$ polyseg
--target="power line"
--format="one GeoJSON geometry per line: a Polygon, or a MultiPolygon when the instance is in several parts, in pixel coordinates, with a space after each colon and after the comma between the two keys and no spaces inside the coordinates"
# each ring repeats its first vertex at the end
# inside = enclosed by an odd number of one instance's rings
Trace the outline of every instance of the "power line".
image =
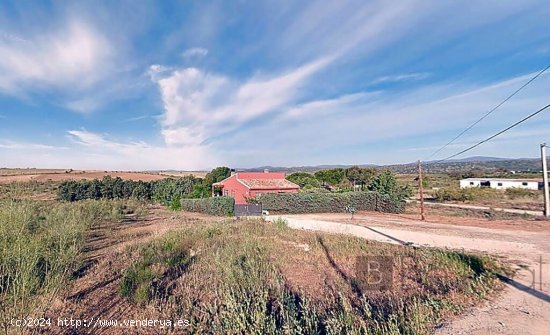
{"type": "Polygon", "coordinates": [[[548,108],[550,108],[550,103],[542,108],[524,118],[508,127],[489,137],[481,141],[476,144],[469,147],[457,153],[435,162],[433,163],[439,163],[448,160],[466,152],[496,137],[509,130],[522,123],[536,115],[540,113],[548,108]]]}
{"type": "Polygon", "coordinates": [[[523,85],[501,102],[464,130],[443,146],[430,155],[426,160],[431,158],[440,152],[459,138],[492,113],[509,100],[527,86],[541,75],[550,68],[550,65],[539,72],[523,85]]]}

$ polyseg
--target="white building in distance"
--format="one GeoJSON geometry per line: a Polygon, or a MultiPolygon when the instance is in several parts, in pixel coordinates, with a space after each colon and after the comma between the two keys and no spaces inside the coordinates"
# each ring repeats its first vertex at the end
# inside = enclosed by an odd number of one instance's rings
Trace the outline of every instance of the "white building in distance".
{"type": "Polygon", "coordinates": [[[536,179],[510,179],[488,178],[468,178],[460,180],[460,188],[482,187],[486,187],[496,189],[520,188],[525,189],[534,190],[538,190],[542,189],[543,185],[543,181],[536,179]]]}

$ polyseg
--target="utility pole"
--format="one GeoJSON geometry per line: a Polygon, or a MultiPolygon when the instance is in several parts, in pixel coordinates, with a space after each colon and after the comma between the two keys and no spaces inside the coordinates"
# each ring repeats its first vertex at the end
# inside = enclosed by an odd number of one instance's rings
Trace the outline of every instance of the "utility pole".
{"type": "Polygon", "coordinates": [[[421,162],[419,159],[418,164],[418,175],[419,173],[418,179],[419,185],[420,205],[420,210],[421,220],[423,221],[425,220],[424,207],[424,197],[423,190],[422,173],[422,169],[421,162]]]}
{"type": "Polygon", "coordinates": [[[546,158],[546,143],[543,143],[540,145],[541,149],[541,157],[543,173],[543,179],[544,201],[544,216],[548,218],[550,215],[550,199],[548,183],[547,161],[546,158]]]}

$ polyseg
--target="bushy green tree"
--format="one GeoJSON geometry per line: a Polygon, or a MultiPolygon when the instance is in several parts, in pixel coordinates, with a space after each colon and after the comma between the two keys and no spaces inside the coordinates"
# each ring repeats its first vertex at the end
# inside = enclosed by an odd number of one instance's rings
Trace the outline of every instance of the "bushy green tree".
{"type": "Polygon", "coordinates": [[[356,166],[345,169],[345,178],[353,185],[361,185],[362,187],[368,185],[377,174],[377,170],[370,168],[362,168],[356,166]]]}
{"type": "Polygon", "coordinates": [[[286,179],[296,184],[301,188],[306,190],[320,187],[320,183],[319,182],[312,174],[304,172],[297,172],[291,174],[286,177],[286,179]]]}
{"type": "Polygon", "coordinates": [[[396,199],[403,200],[411,196],[412,195],[412,191],[409,186],[402,186],[398,185],[397,181],[394,174],[390,170],[386,170],[374,177],[368,187],[369,190],[384,194],[396,199]]]}
{"type": "Polygon", "coordinates": [[[135,185],[134,189],[132,190],[131,197],[140,200],[151,200],[151,188],[150,183],[146,183],[142,181],[138,181],[135,185]]]}
{"type": "Polygon", "coordinates": [[[190,193],[189,198],[206,198],[211,196],[212,192],[212,185],[223,180],[227,178],[231,175],[231,170],[227,167],[217,167],[207,174],[204,179],[200,182],[195,183],[193,190],[190,193]]]}
{"type": "Polygon", "coordinates": [[[208,187],[209,188],[211,188],[212,184],[219,182],[225,179],[231,175],[231,170],[227,167],[217,167],[205,176],[204,181],[204,185],[208,187]]]}
{"type": "Polygon", "coordinates": [[[334,168],[336,169],[330,169],[317,171],[314,175],[316,179],[322,183],[334,186],[338,185],[344,178],[345,177],[345,173],[344,169],[338,168],[334,168]]]}

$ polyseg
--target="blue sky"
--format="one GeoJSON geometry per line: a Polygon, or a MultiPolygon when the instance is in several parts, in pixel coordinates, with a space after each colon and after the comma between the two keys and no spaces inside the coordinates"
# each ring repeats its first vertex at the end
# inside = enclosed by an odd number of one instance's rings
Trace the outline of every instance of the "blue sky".
{"type": "MultiPolygon", "coordinates": [[[[0,2],[0,166],[96,169],[207,169],[220,165],[247,167],[266,165],[289,166],[325,164],[401,163],[424,159],[550,63],[550,7],[546,1],[283,1],[239,1],[6,1],[0,2]]],[[[442,158],[475,143],[550,102],[550,70],[497,111],[434,158],[442,158]]],[[[550,117],[547,113],[466,154],[508,157],[537,157],[539,143],[550,140],[550,117]]]]}

